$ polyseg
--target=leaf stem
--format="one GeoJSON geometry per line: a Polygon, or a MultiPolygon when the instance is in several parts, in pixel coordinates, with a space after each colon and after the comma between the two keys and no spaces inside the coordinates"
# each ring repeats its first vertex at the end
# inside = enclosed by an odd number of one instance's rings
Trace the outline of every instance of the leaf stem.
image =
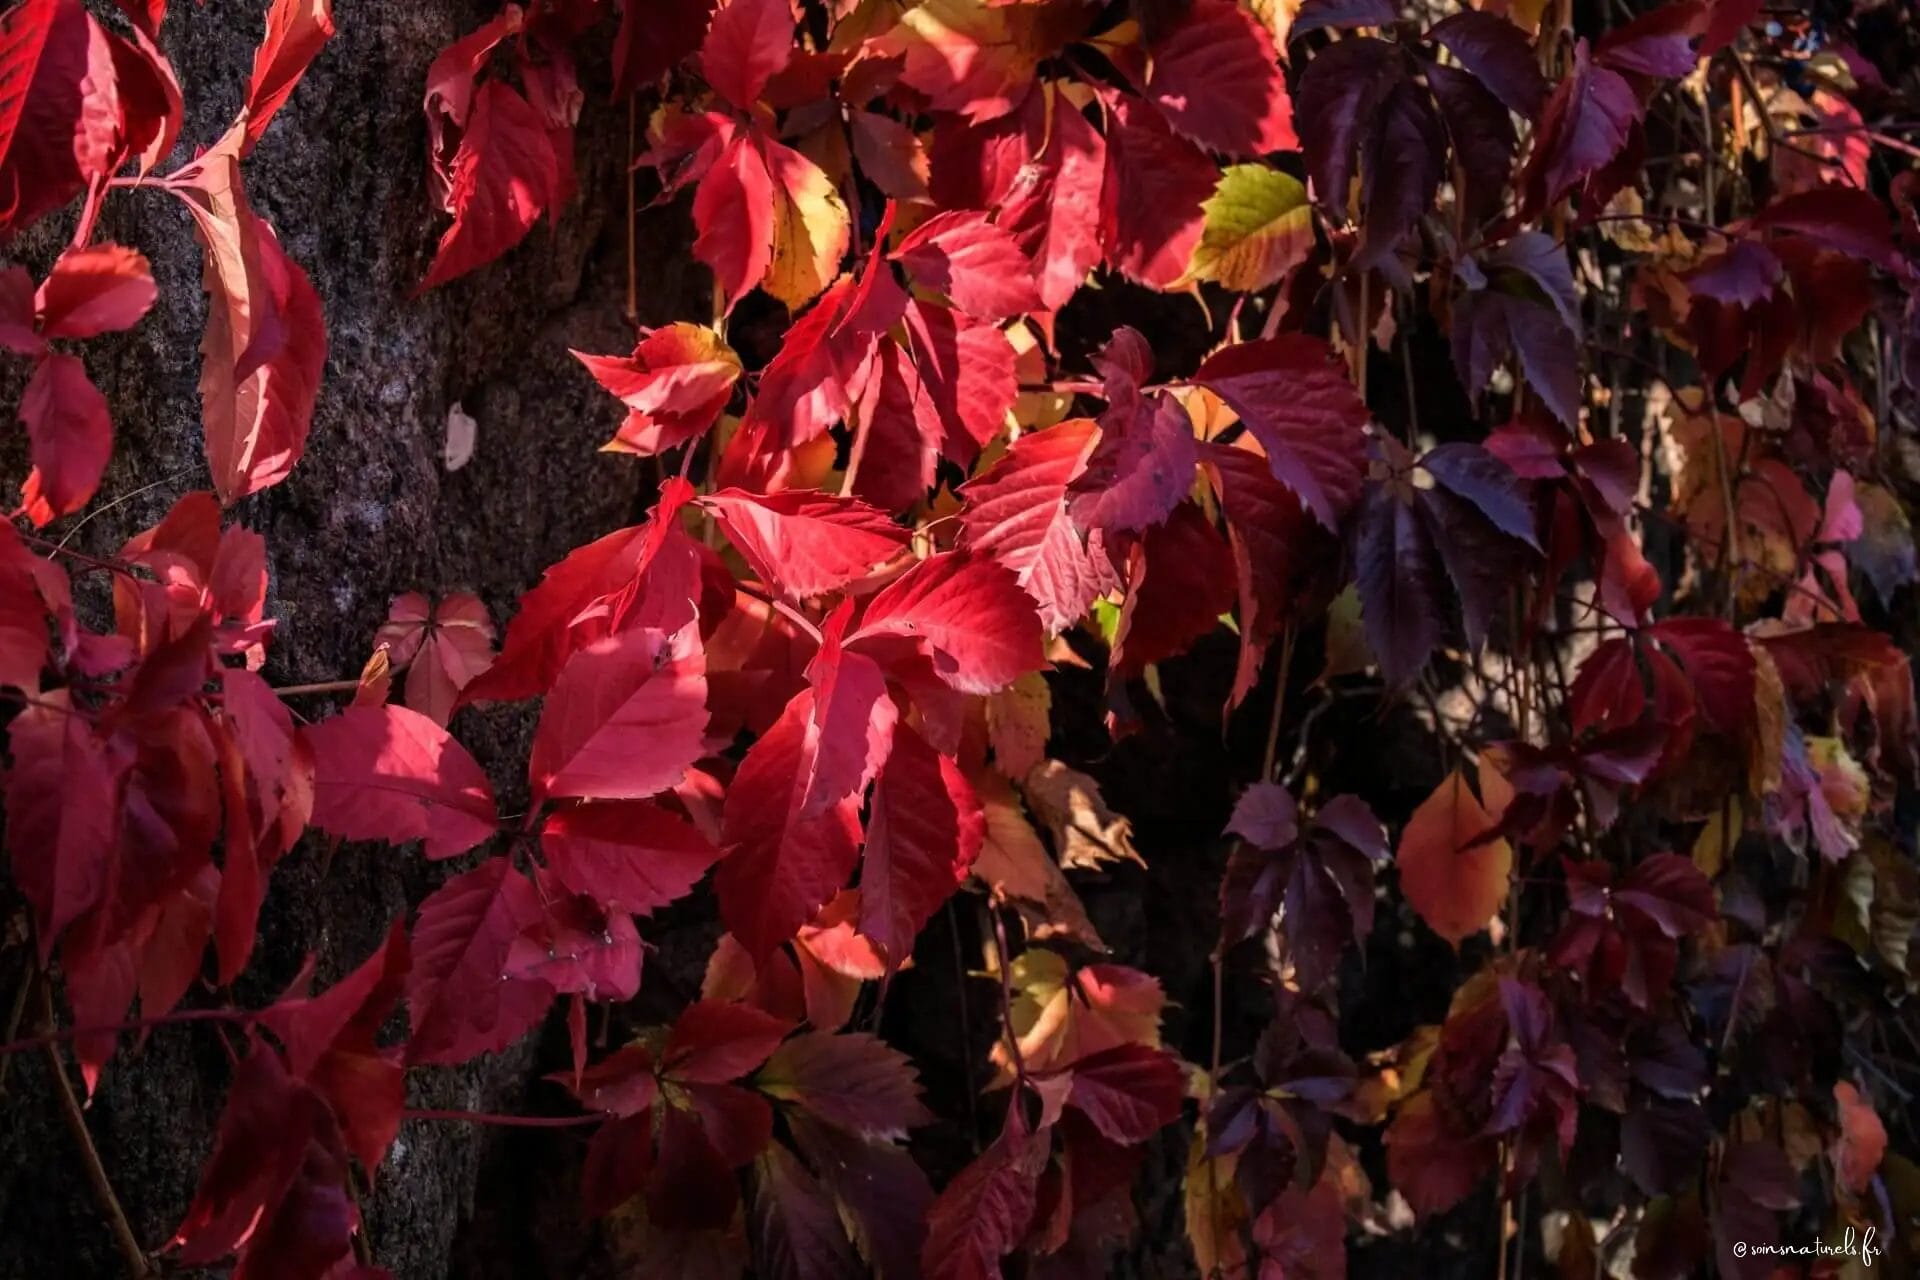
{"type": "Polygon", "coordinates": [[[761,601],[793,622],[817,642],[823,642],[823,636],[817,625],[800,611],[766,590],[736,580],[735,588],[740,593],[761,601]]]}

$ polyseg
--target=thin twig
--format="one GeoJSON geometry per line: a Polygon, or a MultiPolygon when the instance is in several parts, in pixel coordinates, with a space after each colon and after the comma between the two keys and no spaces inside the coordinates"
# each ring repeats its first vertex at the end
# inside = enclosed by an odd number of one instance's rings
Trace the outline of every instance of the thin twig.
{"type": "MultiPolygon", "coordinates": [[[[67,1076],[64,1060],[56,1043],[49,1041],[43,1047],[62,1114],[82,1160],[96,1200],[106,1217],[117,1246],[125,1261],[128,1274],[135,1280],[141,1280],[150,1274],[148,1259],[129,1223],[102,1163],[85,1121],[84,1114],[67,1076]]],[[[42,984],[43,1017],[46,1025],[52,1027],[54,1019],[50,988],[42,984]]]]}
{"type": "Polygon", "coordinates": [[[578,1127],[602,1122],[606,1117],[599,1114],[585,1114],[574,1116],[525,1116],[451,1109],[409,1108],[402,1112],[403,1120],[434,1120],[464,1122],[497,1127],[546,1128],[578,1127]]]}
{"type": "Polygon", "coordinates": [[[334,680],[280,687],[272,690],[280,699],[309,695],[333,694],[358,691],[362,682],[355,678],[334,680]]]}

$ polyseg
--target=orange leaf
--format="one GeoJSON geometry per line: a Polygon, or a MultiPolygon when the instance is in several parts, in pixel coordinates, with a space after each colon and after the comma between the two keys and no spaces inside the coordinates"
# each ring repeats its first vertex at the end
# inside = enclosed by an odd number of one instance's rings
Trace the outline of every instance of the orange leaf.
{"type": "Polygon", "coordinates": [[[1512,862],[1512,847],[1502,838],[1467,847],[1494,825],[1492,818],[1467,786],[1461,774],[1455,770],[1415,812],[1403,832],[1396,856],[1402,889],[1409,902],[1432,929],[1454,945],[1484,928],[1506,899],[1512,862]]]}

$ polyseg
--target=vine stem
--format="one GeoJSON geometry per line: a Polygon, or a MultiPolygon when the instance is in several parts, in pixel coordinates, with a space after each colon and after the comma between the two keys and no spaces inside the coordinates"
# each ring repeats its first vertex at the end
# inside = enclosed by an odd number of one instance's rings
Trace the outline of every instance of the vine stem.
{"type": "MultiPolygon", "coordinates": [[[[1289,622],[1283,630],[1280,655],[1276,670],[1276,687],[1268,724],[1260,775],[1262,781],[1271,781],[1274,775],[1280,729],[1284,718],[1296,633],[1293,623],[1289,622]]],[[[1211,956],[1212,980],[1212,1019],[1207,1094],[1209,1106],[1217,1093],[1222,1064],[1224,1005],[1224,944],[1224,940],[1216,943],[1211,956]]],[[[1207,1161],[1209,1199],[1208,1208],[1216,1250],[1220,1232],[1217,1160],[1210,1157],[1207,1161]]]]}
{"type": "Polygon", "coordinates": [[[272,690],[280,698],[348,692],[356,691],[360,686],[360,680],[356,678],[325,681],[280,687],[272,690]]]}
{"type": "Polygon", "coordinates": [[[1721,428],[1718,406],[1712,398],[1713,390],[1709,388],[1708,406],[1710,427],[1720,491],[1725,514],[1725,531],[1719,550],[1725,555],[1724,609],[1727,617],[1732,618],[1736,612],[1738,599],[1738,581],[1744,559],[1735,481],[1721,428]]]}
{"type": "Polygon", "coordinates": [[[598,1114],[586,1114],[575,1116],[527,1116],[453,1109],[409,1108],[402,1112],[402,1120],[434,1120],[464,1122],[499,1127],[536,1128],[558,1128],[579,1127],[602,1122],[606,1118],[598,1114]]]}
{"type": "Polygon", "coordinates": [[[960,1040],[968,1075],[966,1091],[969,1136],[974,1155],[979,1156],[982,1150],[975,1088],[972,1079],[971,1018],[967,993],[968,971],[965,963],[957,913],[953,905],[953,899],[949,898],[945,906],[948,929],[951,936],[960,1018],[960,1040]]]}
{"type": "Polygon", "coordinates": [[[262,1019],[282,1007],[277,1003],[258,1010],[210,1009],[178,1010],[162,1015],[114,1023],[49,1029],[35,1035],[0,1044],[0,1056],[47,1047],[89,1035],[119,1034],[178,1024],[203,1022],[249,1025],[262,1019]]]}
{"type": "MultiPolygon", "coordinates": [[[[84,1114],[67,1075],[65,1063],[56,1042],[49,1041],[42,1045],[61,1112],[82,1160],[95,1197],[107,1219],[116,1244],[125,1261],[128,1275],[135,1280],[141,1280],[151,1274],[148,1259],[127,1219],[87,1127],[84,1114]]],[[[51,1025],[54,1017],[50,988],[43,982],[40,987],[45,1024],[51,1025]]]]}
{"type": "Polygon", "coordinates": [[[98,558],[31,533],[19,532],[20,541],[43,551],[49,556],[58,555],[99,570],[133,576],[133,566],[121,561],[98,558]]]}

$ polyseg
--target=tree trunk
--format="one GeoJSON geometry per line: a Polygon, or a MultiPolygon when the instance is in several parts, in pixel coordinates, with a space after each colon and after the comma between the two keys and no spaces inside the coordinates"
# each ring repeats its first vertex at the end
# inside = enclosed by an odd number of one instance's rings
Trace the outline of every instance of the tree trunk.
{"type": "MultiPolygon", "coordinates": [[[[606,105],[605,66],[582,66],[589,103],[579,127],[577,197],[503,261],[415,300],[441,224],[431,212],[425,179],[424,74],[438,51],[498,8],[478,0],[338,0],[337,32],[245,167],[250,201],[312,278],[325,310],[330,350],[306,456],[284,483],[239,504],[229,515],[267,537],[271,580],[268,678],[280,685],[355,676],[393,596],[404,591],[476,590],[503,624],[516,597],[569,548],[634,520],[653,486],[643,463],[595,454],[617,423],[616,406],[580,370],[567,348],[612,351],[627,347],[626,112],[606,105]],[[477,447],[466,465],[449,471],[442,456],[449,414],[456,405],[478,422],[477,447]]],[[[88,343],[84,359],[112,406],[115,461],[72,546],[109,555],[186,491],[209,486],[199,432],[198,347],[206,316],[199,255],[184,206],[159,190],[113,192],[98,237],[134,246],[151,257],[161,300],[132,333],[88,343]]],[[[158,1251],[186,1210],[231,1076],[221,1030],[197,1023],[125,1038],[85,1116],[106,1173],[141,1245],[158,1251]]],[[[353,845],[331,852],[310,836],[275,870],[253,962],[231,996],[243,1008],[272,1001],[312,953],[324,984],[370,954],[389,924],[466,860],[430,868],[415,851],[353,845]]],[[[43,1053],[16,1054],[5,1079],[6,1121],[0,1128],[0,1277],[115,1276],[125,1268],[59,1107],[43,1053]]],[[[363,1202],[374,1258],[402,1278],[443,1276],[472,1200],[485,1137],[471,1125],[409,1121],[363,1202]]],[[[170,169],[219,137],[239,106],[263,23],[261,0],[175,3],[163,36],[187,97],[188,123],[170,169]]],[[[646,322],[702,313],[708,295],[679,210],[638,215],[638,310],[646,322]]],[[[531,1047],[458,1068],[410,1073],[413,1105],[487,1110],[519,1106],[531,1047]]],[[[455,730],[492,772],[505,813],[525,804],[522,764],[532,724],[525,708],[462,713],[455,730]]],[[[44,269],[73,226],[57,217],[12,249],[36,272],[44,269]]],[[[32,964],[27,948],[13,945],[0,964],[0,1018],[32,964]]],[[[0,455],[9,485],[26,473],[24,440],[15,432],[0,455]]],[[[5,370],[7,402],[17,403],[24,370],[5,370]]],[[[37,1028],[38,1000],[28,1006],[20,1034],[37,1028]]]]}

